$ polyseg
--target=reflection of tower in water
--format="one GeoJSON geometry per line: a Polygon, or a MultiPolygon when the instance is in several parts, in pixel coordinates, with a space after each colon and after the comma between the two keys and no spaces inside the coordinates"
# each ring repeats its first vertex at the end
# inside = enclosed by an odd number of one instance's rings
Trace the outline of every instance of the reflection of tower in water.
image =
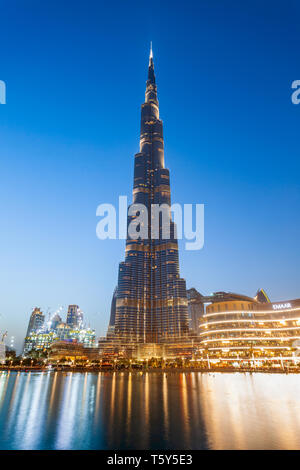
{"type": "MultiPolygon", "coordinates": [[[[163,124],[159,116],[159,108],[152,50],[151,48],[149,60],[148,77],[144,102],[141,108],[140,152],[135,155],[134,168],[133,208],[141,204],[147,208],[148,218],[146,233],[134,239],[128,236],[126,244],[125,261],[120,263],[118,281],[118,285],[113,297],[110,322],[108,332],[108,340],[113,338],[128,348],[130,345],[139,344],[139,353],[143,356],[142,344],[161,344],[187,337],[189,332],[188,325],[187,300],[185,279],[180,278],[179,268],[178,245],[175,233],[175,225],[172,220],[170,210],[167,216],[170,226],[170,233],[166,239],[163,230],[163,217],[160,216],[158,231],[155,239],[151,239],[153,221],[150,210],[156,205],[166,204],[169,208],[171,203],[169,170],[164,166],[164,151],[163,124]]],[[[142,230],[142,223],[138,221],[139,211],[135,214],[128,217],[128,224],[135,223],[142,230]]]]}

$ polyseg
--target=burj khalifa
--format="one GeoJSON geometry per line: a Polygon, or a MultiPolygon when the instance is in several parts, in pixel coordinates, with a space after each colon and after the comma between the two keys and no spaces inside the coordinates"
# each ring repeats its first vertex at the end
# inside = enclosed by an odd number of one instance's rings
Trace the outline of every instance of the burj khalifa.
{"type": "MultiPolygon", "coordinates": [[[[170,177],[169,170],[165,167],[164,156],[163,123],[159,116],[159,107],[152,49],[151,46],[148,70],[148,78],[146,84],[145,101],[141,107],[140,148],[134,159],[133,204],[142,204],[147,208],[148,226],[148,237],[127,237],[126,243],[125,260],[119,264],[118,284],[113,297],[109,330],[110,336],[126,345],[141,343],[161,344],[179,340],[189,335],[188,322],[186,283],[180,276],[179,269],[178,243],[176,236],[176,228],[169,211],[169,236],[164,239],[165,233],[162,229],[162,214],[159,224],[158,236],[152,238],[153,215],[150,208],[154,205],[171,205],[170,184],[170,177]]],[[[128,225],[135,218],[128,216],[128,225]]]]}

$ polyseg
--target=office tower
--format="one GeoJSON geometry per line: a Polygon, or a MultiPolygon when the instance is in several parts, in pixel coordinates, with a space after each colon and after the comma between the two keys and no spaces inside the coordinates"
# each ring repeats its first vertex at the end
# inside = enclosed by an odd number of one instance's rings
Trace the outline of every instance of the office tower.
{"type": "MultiPolygon", "coordinates": [[[[159,108],[152,50],[149,57],[148,78],[146,85],[145,101],[141,108],[140,150],[135,156],[134,167],[133,204],[142,204],[146,207],[148,216],[147,236],[138,236],[134,239],[128,235],[126,243],[125,261],[120,263],[115,307],[113,306],[114,313],[111,317],[110,331],[114,328],[115,338],[126,344],[141,343],[164,343],[186,337],[189,331],[188,323],[186,285],[185,280],[180,278],[179,269],[178,245],[175,233],[175,225],[171,218],[171,212],[167,211],[170,230],[170,234],[166,238],[163,229],[165,221],[160,214],[158,234],[153,238],[152,231],[153,219],[151,215],[152,204],[171,204],[169,170],[165,168],[164,156],[163,124],[159,116],[159,108]]],[[[128,215],[128,226],[136,220],[137,215],[128,215]]]]}
{"type": "Polygon", "coordinates": [[[204,296],[199,293],[195,288],[190,288],[192,289],[187,290],[188,306],[188,310],[189,326],[193,334],[197,336],[200,334],[200,322],[203,317],[204,313],[204,296]]]}
{"type": "Polygon", "coordinates": [[[55,314],[51,319],[50,326],[50,330],[56,330],[58,325],[62,323],[62,319],[59,314],[55,314]]]}
{"type": "Polygon", "coordinates": [[[82,326],[83,322],[83,315],[81,310],[80,310],[78,305],[69,305],[68,310],[67,316],[66,323],[70,328],[74,328],[74,329],[82,326]]]}

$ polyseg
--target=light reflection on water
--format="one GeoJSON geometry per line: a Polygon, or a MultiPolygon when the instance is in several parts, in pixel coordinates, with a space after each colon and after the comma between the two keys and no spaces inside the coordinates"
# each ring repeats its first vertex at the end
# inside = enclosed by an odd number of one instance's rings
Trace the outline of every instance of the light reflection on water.
{"type": "Polygon", "coordinates": [[[0,372],[0,449],[237,449],[300,449],[300,376],[275,374],[217,374],[192,372],[188,373],[92,373],[32,372],[26,373],[0,372]]]}

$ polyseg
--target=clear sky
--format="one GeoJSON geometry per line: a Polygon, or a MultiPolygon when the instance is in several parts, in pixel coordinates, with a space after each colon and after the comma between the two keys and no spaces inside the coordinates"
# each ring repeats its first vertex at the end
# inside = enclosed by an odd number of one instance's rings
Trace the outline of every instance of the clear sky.
{"type": "Polygon", "coordinates": [[[125,241],[101,241],[96,238],[96,206],[101,203],[117,203],[119,194],[131,196],[133,177],[133,156],[138,150],[140,106],[144,100],[149,44],[152,39],[161,117],[164,122],[165,162],[171,173],[172,201],[180,203],[205,203],[205,247],[199,252],[184,251],[182,242],[180,254],[181,275],[202,293],[225,290],[252,295],[263,286],[273,301],[300,297],[299,273],[300,143],[300,107],[291,103],[291,82],[300,78],[299,43],[299,1],[256,1],[186,0],[142,1],[1,0],[1,39],[0,78],[7,84],[7,105],[0,105],[0,190],[1,212],[0,250],[0,330],[8,330],[8,337],[14,335],[20,347],[32,308],[39,305],[44,312],[76,302],[99,335],[105,333],[113,290],[117,282],[118,264],[124,257],[125,241]]]}

